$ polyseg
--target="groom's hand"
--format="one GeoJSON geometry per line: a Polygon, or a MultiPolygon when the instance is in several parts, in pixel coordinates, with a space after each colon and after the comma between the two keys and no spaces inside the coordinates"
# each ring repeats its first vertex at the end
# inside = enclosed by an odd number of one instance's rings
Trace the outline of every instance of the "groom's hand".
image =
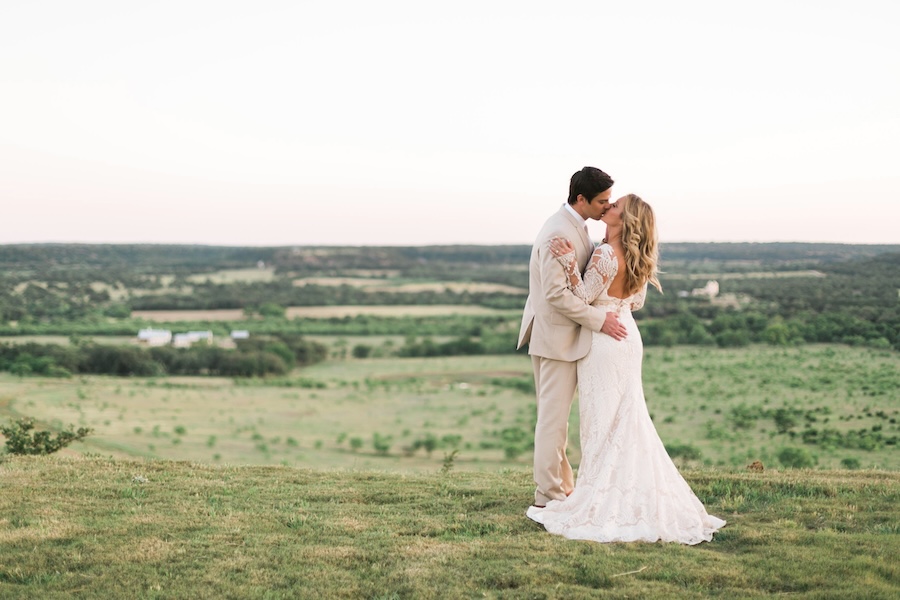
{"type": "Polygon", "coordinates": [[[625,326],[620,323],[617,313],[613,312],[607,312],[604,323],[600,331],[608,335],[618,341],[625,340],[627,332],[625,326]]]}

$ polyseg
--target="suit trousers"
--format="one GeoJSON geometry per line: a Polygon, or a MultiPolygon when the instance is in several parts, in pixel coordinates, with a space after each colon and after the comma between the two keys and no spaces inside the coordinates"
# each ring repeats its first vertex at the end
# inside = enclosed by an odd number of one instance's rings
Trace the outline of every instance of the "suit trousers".
{"type": "Polygon", "coordinates": [[[532,355],[532,361],[537,401],[537,419],[534,441],[534,480],[536,485],[535,504],[541,506],[552,500],[563,500],[574,488],[574,479],[572,469],[566,454],[568,435],[568,421],[577,385],[576,362],[560,361],[532,355]]]}

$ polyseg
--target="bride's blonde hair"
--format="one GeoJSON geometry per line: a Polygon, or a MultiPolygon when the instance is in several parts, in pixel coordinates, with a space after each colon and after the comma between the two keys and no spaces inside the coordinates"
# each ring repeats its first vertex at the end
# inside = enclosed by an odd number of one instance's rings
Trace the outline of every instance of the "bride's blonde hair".
{"type": "Polygon", "coordinates": [[[657,277],[658,272],[658,236],[654,214],[650,205],[634,194],[628,194],[622,198],[622,234],[621,239],[624,250],[625,274],[625,294],[630,295],[640,290],[646,283],[650,283],[661,292],[662,289],[657,277]]]}

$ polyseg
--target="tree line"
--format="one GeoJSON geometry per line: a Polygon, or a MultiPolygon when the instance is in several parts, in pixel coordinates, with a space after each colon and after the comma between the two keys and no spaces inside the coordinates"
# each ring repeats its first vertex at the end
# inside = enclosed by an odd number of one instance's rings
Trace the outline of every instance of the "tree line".
{"type": "Polygon", "coordinates": [[[119,345],[79,342],[68,345],[31,343],[17,344],[0,344],[0,370],[19,375],[38,375],[56,377],[67,377],[77,374],[96,374],[121,376],[200,375],[213,375],[235,377],[254,377],[285,374],[295,367],[313,364],[327,357],[327,348],[322,344],[297,336],[284,335],[265,339],[238,340],[237,349],[227,349],[201,343],[188,348],[165,346],[147,348],[130,345],[119,345]]]}

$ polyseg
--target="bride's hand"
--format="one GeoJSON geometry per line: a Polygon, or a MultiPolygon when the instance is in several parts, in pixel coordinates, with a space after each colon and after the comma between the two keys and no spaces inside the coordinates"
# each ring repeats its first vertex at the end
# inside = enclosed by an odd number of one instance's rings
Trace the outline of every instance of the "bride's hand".
{"type": "Polygon", "coordinates": [[[550,240],[549,246],[552,253],[555,257],[559,257],[574,251],[574,246],[568,239],[557,237],[555,237],[550,240]]]}

